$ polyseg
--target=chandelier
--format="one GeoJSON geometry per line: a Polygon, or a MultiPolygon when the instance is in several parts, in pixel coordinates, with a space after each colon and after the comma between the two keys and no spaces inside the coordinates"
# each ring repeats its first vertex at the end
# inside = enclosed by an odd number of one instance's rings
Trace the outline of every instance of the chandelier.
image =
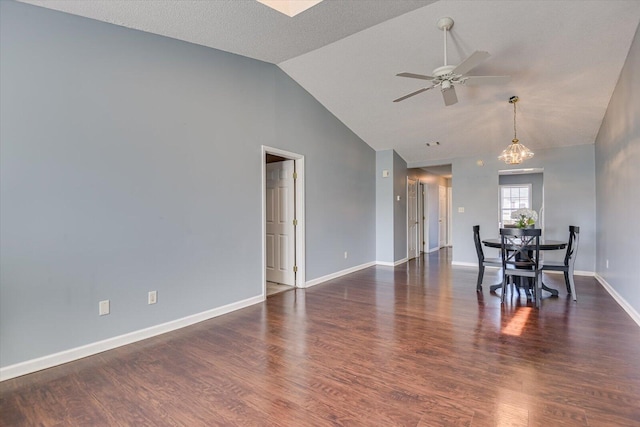
{"type": "Polygon", "coordinates": [[[518,141],[516,130],[516,104],[519,99],[517,96],[513,96],[509,99],[509,103],[513,104],[514,112],[514,137],[511,144],[504,150],[502,152],[498,159],[503,161],[507,164],[520,164],[525,160],[533,157],[534,153],[518,141]]]}

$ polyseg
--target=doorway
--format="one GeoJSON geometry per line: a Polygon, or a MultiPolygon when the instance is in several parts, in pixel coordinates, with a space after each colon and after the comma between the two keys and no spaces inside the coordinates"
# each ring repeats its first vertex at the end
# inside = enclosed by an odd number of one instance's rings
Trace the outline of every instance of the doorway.
{"type": "Polygon", "coordinates": [[[263,297],[296,287],[305,287],[305,257],[304,236],[305,232],[304,209],[304,156],[271,147],[262,146],[262,203],[263,297]]]}
{"type": "MultiPolygon", "coordinates": [[[[453,195],[452,190],[452,164],[445,164],[409,169],[407,175],[418,182],[418,244],[419,252],[430,253],[438,250],[443,247],[452,246],[453,227],[452,208],[453,195]]],[[[409,218],[407,214],[407,220],[409,225],[409,218]]],[[[407,189],[407,196],[410,190],[407,189]]]]}

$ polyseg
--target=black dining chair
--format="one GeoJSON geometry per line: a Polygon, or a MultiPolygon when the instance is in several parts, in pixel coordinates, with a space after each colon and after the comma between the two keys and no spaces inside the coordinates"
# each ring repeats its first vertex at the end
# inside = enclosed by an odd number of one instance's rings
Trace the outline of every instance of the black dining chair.
{"type": "Polygon", "coordinates": [[[502,260],[499,258],[485,258],[479,232],[480,226],[478,225],[473,226],[474,240],[476,250],[478,258],[478,267],[479,269],[476,288],[477,292],[482,292],[482,285],[485,268],[487,266],[502,267],[502,260]]]}
{"type": "Polygon", "coordinates": [[[502,292],[501,299],[503,304],[508,284],[510,282],[517,286],[514,278],[525,278],[532,279],[532,282],[536,307],[539,308],[541,300],[541,277],[542,267],[539,256],[541,229],[527,228],[500,228],[501,244],[501,257],[503,272],[502,292]]]}
{"type": "Polygon", "coordinates": [[[557,262],[545,261],[542,270],[545,271],[560,271],[564,273],[565,283],[567,292],[572,295],[573,300],[577,301],[574,279],[574,266],[578,248],[580,227],[576,226],[569,226],[569,237],[565,257],[563,262],[557,262]]]}

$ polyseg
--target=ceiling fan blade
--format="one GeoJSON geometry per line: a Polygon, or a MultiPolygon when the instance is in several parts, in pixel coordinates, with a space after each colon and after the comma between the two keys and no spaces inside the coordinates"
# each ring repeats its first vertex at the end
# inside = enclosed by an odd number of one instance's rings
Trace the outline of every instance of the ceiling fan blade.
{"type": "Polygon", "coordinates": [[[445,105],[445,106],[449,106],[454,104],[458,102],[457,96],[455,90],[456,89],[452,86],[448,88],[441,90],[443,97],[445,105]]]}
{"type": "Polygon", "coordinates": [[[397,74],[397,76],[404,77],[419,79],[426,80],[433,80],[434,78],[435,77],[425,75],[410,73],[405,72],[397,74]]]}
{"type": "Polygon", "coordinates": [[[487,84],[507,84],[510,80],[510,76],[471,76],[461,79],[461,80],[464,85],[471,86],[487,84]]]}
{"type": "Polygon", "coordinates": [[[393,102],[399,102],[418,94],[419,94],[433,88],[433,86],[431,87],[425,88],[418,90],[399,98],[394,100],[393,102]]]}
{"type": "Polygon", "coordinates": [[[491,55],[485,51],[476,51],[468,57],[461,63],[453,69],[452,74],[456,74],[463,75],[469,71],[474,68],[487,59],[491,55]]]}

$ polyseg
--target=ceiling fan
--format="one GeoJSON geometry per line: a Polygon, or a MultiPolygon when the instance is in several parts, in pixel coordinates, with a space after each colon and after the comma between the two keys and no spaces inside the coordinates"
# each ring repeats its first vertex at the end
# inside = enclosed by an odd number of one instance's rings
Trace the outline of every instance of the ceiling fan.
{"type": "Polygon", "coordinates": [[[432,76],[403,72],[396,76],[432,81],[432,86],[420,89],[394,100],[393,102],[399,102],[433,88],[440,87],[446,107],[458,102],[455,90],[455,85],[461,84],[462,85],[503,84],[509,81],[510,76],[466,76],[467,73],[488,58],[491,55],[485,51],[476,51],[468,57],[457,66],[447,64],[447,33],[455,23],[451,17],[445,17],[438,20],[437,25],[439,29],[443,30],[444,36],[444,65],[433,70],[432,76]]]}

